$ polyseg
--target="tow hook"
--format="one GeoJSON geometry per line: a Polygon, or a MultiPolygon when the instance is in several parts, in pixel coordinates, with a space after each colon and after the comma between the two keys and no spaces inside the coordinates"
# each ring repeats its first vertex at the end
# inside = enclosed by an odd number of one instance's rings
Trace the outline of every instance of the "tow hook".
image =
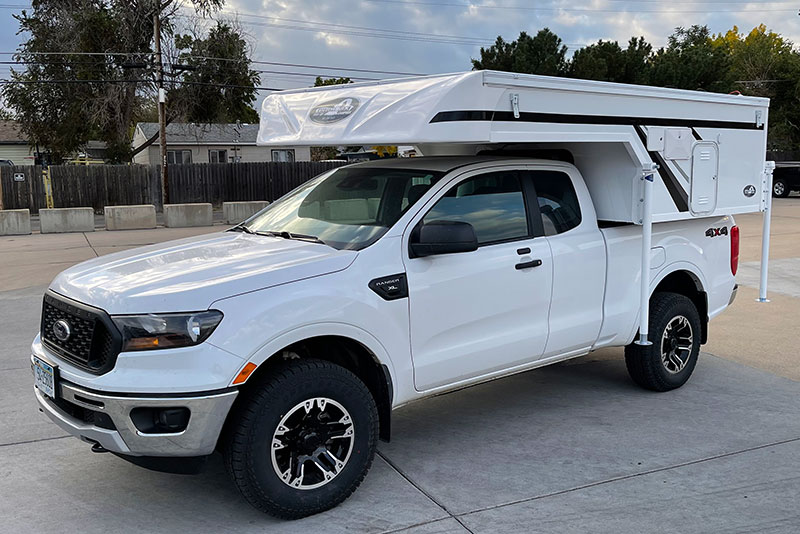
{"type": "Polygon", "coordinates": [[[91,450],[91,452],[96,453],[105,453],[110,452],[98,443],[96,442],[92,445],[91,450]]]}

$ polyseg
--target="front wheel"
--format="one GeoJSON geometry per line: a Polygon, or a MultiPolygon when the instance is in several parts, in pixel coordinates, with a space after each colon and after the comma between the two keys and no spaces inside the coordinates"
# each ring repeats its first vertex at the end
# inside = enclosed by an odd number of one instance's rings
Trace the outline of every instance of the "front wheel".
{"type": "Polygon", "coordinates": [[[668,391],[682,386],[690,377],[696,364],[700,348],[701,323],[698,311],[691,300],[680,294],[664,292],[654,294],[650,301],[650,319],[648,340],[653,344],[646,347],[632,343],[625,348],[625,358],[629,375],[641,387],[655,391],[668,391]]]}
{"type": "Polygon", "coordinates": [[[340,366],[322,360],[291,360],[251,387],[244,393],[231,422],[223,449],[227,467],[238,489],[248,502],[258,509],[279,518],[294,519],[314,514],[335,507],[354,492],[366,475],[373,461],[378,433],[378,419],[376,405],[368,389],[354,374],[340,366]]]}

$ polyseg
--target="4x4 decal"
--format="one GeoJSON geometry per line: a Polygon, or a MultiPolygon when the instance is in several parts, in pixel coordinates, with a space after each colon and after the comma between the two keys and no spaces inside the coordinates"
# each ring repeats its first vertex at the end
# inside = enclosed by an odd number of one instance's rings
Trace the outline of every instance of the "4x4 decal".
{"type": "Polygon", "coordinates": [[[728,234],[728,227],[722,227],[720,228],[710,228],[705,232],[705,236],[711,238],[722,235],[727,236],[728,234]]]}

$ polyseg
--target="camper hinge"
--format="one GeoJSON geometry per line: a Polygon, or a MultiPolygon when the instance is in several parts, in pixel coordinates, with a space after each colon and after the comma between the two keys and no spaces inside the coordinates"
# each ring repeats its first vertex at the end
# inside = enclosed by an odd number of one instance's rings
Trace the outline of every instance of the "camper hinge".
{"type": "Polygon", "coordinates": [[[755,113],[755,117],[756,127],[762,127],[764,124],[763,118],[763,114],[762,110],[756,110],[755,113]]]}
{"type": "Polygon", "coordinates": [[[510,99],[514,118],[520,118],[519,103],[519,93],[510,94],[510,99]]]}

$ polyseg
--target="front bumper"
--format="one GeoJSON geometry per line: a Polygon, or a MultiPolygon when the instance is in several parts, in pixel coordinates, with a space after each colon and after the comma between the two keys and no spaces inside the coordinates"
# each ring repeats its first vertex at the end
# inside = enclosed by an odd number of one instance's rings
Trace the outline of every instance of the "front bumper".
{"type": "Polygon", "coordinates": [[[97,443],[109,451],[128,456],[187,457],[204,456],[213,452],[226,417],[239,391],[229,390],[194,395],[182,394],[171,396],[128,395],[95,392],[61,380],[56,387],[58,399],[93,413],[105,414],[104,423],[100,426],[91,422],[98,418],[93,417],[88,420],[82,420],[69,413],[54,401],[34,387],[36,397],[42,411],[56,424],[68,433],[90,443],[97,443]],[[188,424],[183,431],[174,433],[144,433],[138,430],[131,418],[131,411],[135,408],[187,408],[190,413],[188,424]],[[113,423],[109,426],[108,419],[113,423]]]}

